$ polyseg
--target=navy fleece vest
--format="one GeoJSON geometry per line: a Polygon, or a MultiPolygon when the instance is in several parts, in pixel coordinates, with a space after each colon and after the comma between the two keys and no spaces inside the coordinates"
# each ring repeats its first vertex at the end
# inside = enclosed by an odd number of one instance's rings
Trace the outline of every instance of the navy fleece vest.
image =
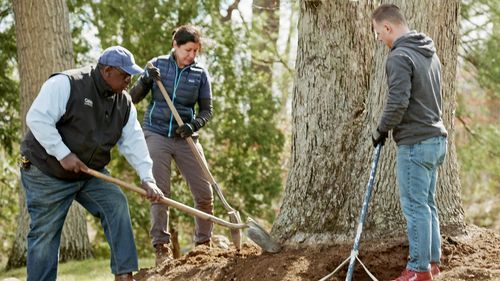
{"type": "MultiPolygon", "coordinates": [[[[180,116],[184,123],[191,122],[194,118],[194,107],[197,102],[198,98],[203,70],[194,63],[181,69],[179,69],[173,57],[169,55],[167,56],[159,56],[153,64],[160,69],[162,83],[166,89],[180,116]]],[[[175,130],[179,127],[162,94],[156,83],[153,83],[152,92],[152,99],[145,114],[143,128],[165,136],[171,137],[175,137],[175,130]]]]}

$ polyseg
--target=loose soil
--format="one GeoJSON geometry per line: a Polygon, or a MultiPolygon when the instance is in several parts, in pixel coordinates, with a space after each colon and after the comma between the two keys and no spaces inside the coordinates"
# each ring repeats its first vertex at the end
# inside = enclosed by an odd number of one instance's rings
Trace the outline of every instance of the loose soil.
{"type": "MultiPolygon", "coordinates": [[[[142,269],[134,276],[136,280],[143,281],[186,280],[245,281],[256,280],[261,281],[276,280],[282,281],[311,280],[318,280],[327,275],[340,265],[350,254],[352,245],[323,246],[319,247],[294,249],[289,247],[277,254],[261,253],[261,249],[252,244],[245,243],[239,253],[234,249],[226,250],[201,246],[196,248],[179,259],[166,262],[156,268],[142,269]]],[[[476,280],[486,281],[491,280],[500,280],[500,235],[492,231],[469,225],[465,234],[457,237],[443,237],[441,273],[435,280],[451,280],[455,281],[476,280]]],[[[398,276],[405,266],[408,253],[408,242],[396,242],[392,239],[375,243],[361,243],[359,258],[378,280],[390,280],[398,276]]],[[[352,279],[358,281],[372,280],[358,263],[352,279]]],[[[328,280],[345,280],[348,263],[328,280]]]]}

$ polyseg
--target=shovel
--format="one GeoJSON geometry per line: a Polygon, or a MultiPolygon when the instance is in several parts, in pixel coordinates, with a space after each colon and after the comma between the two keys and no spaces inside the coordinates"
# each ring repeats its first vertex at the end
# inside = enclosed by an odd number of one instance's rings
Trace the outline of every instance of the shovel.
{"type": "MultiPolygon", "coordinates": [[[[241,224],[242,222],[238,211],[231,207],[226,200],[219,186],[210,172],[206,163],[202,157],[195,144],[191,137],[187,137],[186,139],[189,146],[193,154],[197,160],[199,164],[202,169],[205,176],[209,181],[212,187],[213,187],[221,201],[223,206],[228,212],[230,222],[236,224],[241,224]]],[[[168,94],[161,81],[162,80],[155,80],[158,86],[177,122],[179,127],[184,124],[168,94]]],[[[231,228],[231,234],[232,240],[236,248],[239,250],[241,249],[241,234],[239,229],[235,228],[231,228]]],[[[151,67],[152,66],[149,62],[148,66],[151,67]]]]}
{"type": "MultiPolygon", "coordinates": [[[[260,226],[256,222],[250,218],[248,219],[247,223],[231,223],[214,216],[201,211],[168,198],[162,196],[160,203],[179,210],[207,221],[209,221],[231,229],[231,230],[239,230],[247,228],[247,236],[266,252],[275,253],[279,252],[281,248],[280,244],[273,240],[271,236],[260,226]]],[[[131,191],[138,193],[143,196],[147,196],[147,193],[144,189],[99,172],[90,168],[84,172],[95,177],[115,184],[131,191]]]]}

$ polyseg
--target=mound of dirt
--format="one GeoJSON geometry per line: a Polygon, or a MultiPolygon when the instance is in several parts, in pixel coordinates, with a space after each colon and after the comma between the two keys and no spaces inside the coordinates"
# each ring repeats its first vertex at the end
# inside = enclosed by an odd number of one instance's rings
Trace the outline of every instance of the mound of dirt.
{"type": "MultiPolygon", "coordinates": [[[[312,248],[302,248],[298,249],[286,248],[276,254],[262,253],[258,247],[248,244],[244,244],[240,252],[233,250],[211,249],[204,246],[198,247],[181,258],[176,260],[169,261],[156,268],[142,269],[133,277],[137,280],[144,281],[185,280],[244,281],[257,280],[261,281],[274,280],[286,281],[307,280],[318,280],[331,272],[345,260],[350,254],[352,245],[321,246],[312,248]]],[[[500,236],[492,231],[470,226],[465,234],[458,237],[443,237],[442,249],[443,253],[441,269],[443,273],[433,280],[452,280],[456,281],[469,280],[500,280],[500,236]]],[[[389,280],[398,276],[405,266],[408,253],[408,244],[387,239],[373,244],[365,243],[361,245],[359,257],[374,276],[381,280],[389,280]]],[[[358,262],[353,279],[357,281],[372,280],[365,272],[358,262]]],[[[329,280],[345,280],[347,268],[347,263],[329,280]]]]}

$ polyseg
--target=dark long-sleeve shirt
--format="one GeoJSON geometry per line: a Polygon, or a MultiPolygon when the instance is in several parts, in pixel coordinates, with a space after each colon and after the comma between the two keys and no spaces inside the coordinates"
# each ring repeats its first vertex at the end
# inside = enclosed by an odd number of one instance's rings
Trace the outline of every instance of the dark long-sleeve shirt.
{"type": "Polygon", "coordinates": [[[442,120],[442,108],[440,63],[432,39],[421,33],[411,31],[396,40],[387,59],[386,66],[388,89],[386,104],[378,126],[379,131],[386,132],[393,130],[393,138],[399,144],[414,144],[426,139],[437,136],[448,136],[442,120]]]}

